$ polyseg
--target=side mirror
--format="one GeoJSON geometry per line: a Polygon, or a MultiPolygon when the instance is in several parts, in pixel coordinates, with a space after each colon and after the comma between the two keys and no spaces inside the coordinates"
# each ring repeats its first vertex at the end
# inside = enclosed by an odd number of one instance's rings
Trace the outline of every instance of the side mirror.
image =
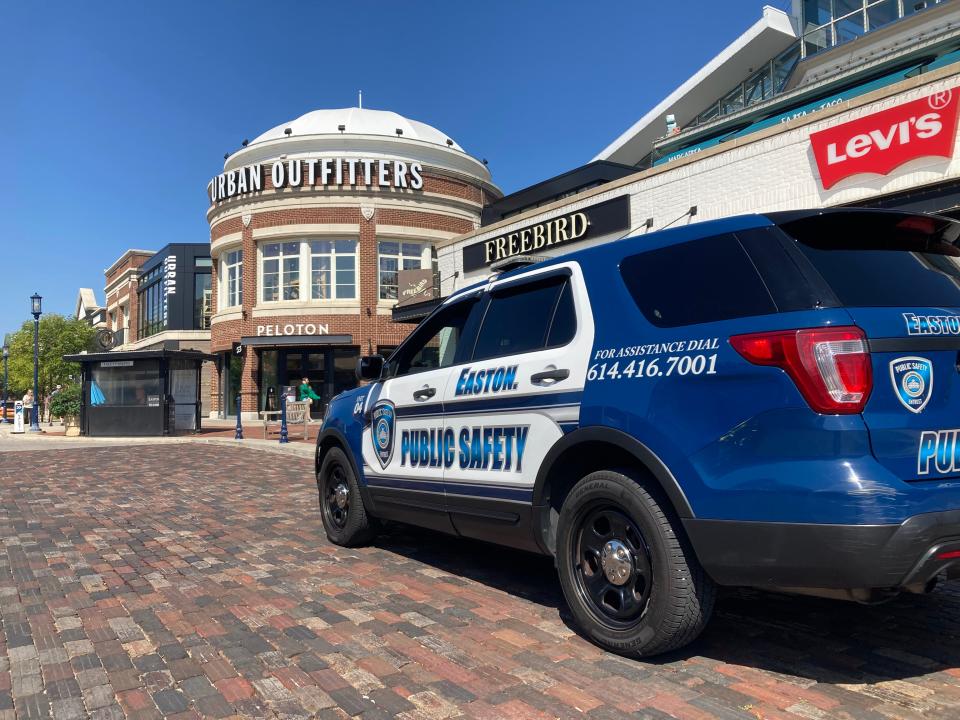
{"type": "Polygon", "coordinates": [[[374,381],[378,380],[382,377],[385,361],[381,355],[362,356],[357,360],[356,373],[358,380],[367,381],[374,381]]]}

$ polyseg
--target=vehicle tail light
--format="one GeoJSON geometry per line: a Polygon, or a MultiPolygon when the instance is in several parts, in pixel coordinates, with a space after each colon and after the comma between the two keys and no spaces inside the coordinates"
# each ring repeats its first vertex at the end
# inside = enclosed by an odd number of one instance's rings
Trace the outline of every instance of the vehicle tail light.
{"type": "Polygon", "coordinates": [[[836,327],[767,332],[734,336],[729,339],[734,349],[752,364],[780,367],[791,377],[808,403],[815,411],[825,414],[856,414],[862,412],[872,389],[872,366],[864,332],[858,327],[836,327]]]}
{"type": "Polygon", "coordinates": [[[960,550],[954,550],[952,551],[948,551],[942,552],[938,554],[937,559],[960,559],[960,550]]]}

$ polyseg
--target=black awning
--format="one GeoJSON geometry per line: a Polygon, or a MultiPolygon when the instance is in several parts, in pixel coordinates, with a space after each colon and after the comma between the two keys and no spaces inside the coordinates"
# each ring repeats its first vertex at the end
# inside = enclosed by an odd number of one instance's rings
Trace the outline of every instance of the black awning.
{"type": "Polygon", "coordinates": [[[399,323],[418,323],[426,317],[437,307],[443,302],[444,298],[434,298],[425,301],[399,306],[394,306],[392,313],[392,321],[399,323]]]}
{"type": "Polygon", "coordinates": [[[245,346],[268,347],[346,345],[353,345],[353,336],[345,333],[335,335],[316,335],[252,336],[242,337],[240,343],[245,346]]]}
{"type": "Polygon", "coordinates": [[[137,360],[150,359],[164,359],[195,360],[201,362],[218,360],[215,355],[194,350],[153,349],[149,350],[114,351],[91,353],[85,353],[63,356],[64,360],[71,362],[90,363],[108,361],[137,360]]]}

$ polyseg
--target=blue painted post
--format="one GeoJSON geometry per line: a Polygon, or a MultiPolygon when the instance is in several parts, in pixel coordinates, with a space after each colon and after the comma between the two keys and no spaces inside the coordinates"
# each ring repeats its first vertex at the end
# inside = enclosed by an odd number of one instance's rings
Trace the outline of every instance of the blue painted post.
{"type": "Polygon", "coordinates": [[[39,360],[38,355],[38,344],[39,322],[40,313],[36,312],[34,315],[34,350],[33,357],[34,361],[33,368],[33,400],[30,429],[30,432],[36,432],[42,431],[39,425],[39,407],[40,403],[39,398],[38,375],[39,360]]]}
{"type": "Polygon", "coordinates": [[[281,395],[280,399],[281,403],[281,423],[279,443],[282,444],[288,443],[288,435],[287,420],[286,405],[287,399],[286,395],[281,395]]]}
{"type": "Polygon", "coordinates": [[[2,419],[0,419],[0,423],[7,424],[11,422],[7,420],[8,379],[8,366],[9,348],[7,338],[5,335],[2,347],[2,356],[4,368],[3,393],[2,404],[2,419]]]}
{"type": "Polygon", "coordinates": [[[236,399],[236,423],[235,440],[243,440],[243,431],[241,419],[241,396],[238,392],[236,399]]]}

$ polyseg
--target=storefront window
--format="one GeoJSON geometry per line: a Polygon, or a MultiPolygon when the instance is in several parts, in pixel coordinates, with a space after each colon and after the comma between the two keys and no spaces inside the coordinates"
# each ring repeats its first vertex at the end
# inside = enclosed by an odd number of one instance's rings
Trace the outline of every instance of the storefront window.
{"type": "Polygon", "coordinates": [[[390,241],[380,241],[378,246],[379,266],[379,299],[395,300],[398,296],[398,270],[420,269],[424,267],[424,259],[425,249],[429,247],[426,243],[390,241]]]}
{"type": "MultiPolygon", "coordinates": [[[[244,358],[232,352],[225,354],[226,375],[225,384],[227,415],[236,416],[236,409],[237,404],[236,400],[241,388],[242,371],[244,358]]],[[[253,352],[249,348],[248,351],[253,352]]]]}
{"type": "Polygon", "coordinates": [[[160,407],[161,386],[156,362],[140,362],[137,367],[133,367],[133,361],[118,361],[125,363],[129,362],[129,366],[120,366],[96,367],[92,369],[88,401],[91,406],[115,407],[120,406],[141,406],[160,407]]]}
{"type": "Polygon", "coordinates": [[[169,368],[169,386],[174,406],[174,425],[177,430],[196,430],[197,407],[199,374],[195,365],[188,361],[181,361],[171,360],[169,368]]]}
{"type": "Polygon", "coordinates": [[[138,292],[138,323],[137,330],[138,340],[160,332],[166,328],[166,318],[164,314],[164,285],[159,279],[149,278],[151,284],[143,289],[141,280],[141,288],[138,292]]]}
{"type": "Polygon", "coordinates": [[[773,60],[772,65],[774,93],[782,92],[790,76],[800,57],[801,51],[799,41],[789,47],[773,60]]]}
{"type": "Polygon", "coordinates": [[[840,18],[862,9],[864,4],[863,0],[833,0],[833,18],[840,18]]]}
{"type": "Polygon", "coordinates": [[[802,4],[802,14],[803,28],[805,33],[814,27],[822,25],[829,22],[832,18],[831,0],[805,0],[802,4]]]}
{"type": "Polygon", "coordinates": [[[283,242],[263,245],[262,288],[262,302],[273,302],[282,300],[295,300],[299,299],[300,242],[283,242]]]}
{"type": "Polygon", "coordinates": [[[323,300],[330,299],[355,299],[357,295],[356,269],[357,265],[357,240],[320,240],[310,242],[311,280],[311,298],[323,300]]]}
{"type": "Polygon", "coordinates": [[[765,67],[764,69],[756,73],[747,80],[745,84],[745,103],[748,106],[761,101],[772,95],[771,76],[769,67],[765,67]]]}
{"type": "Polygon", "coordinates": [[[803,0],[800,7],[804,55],[808,56],[834,45],[853,39],[896,20],[940,3],[943,0],[803,0]]]}
{"type": "Polygon", "coordinates": [[[355,348],[338,349],[333,350],[333,360],[334,364],[333,371],[332,386],[330,397],[357,386],[357,380],[355,372],[359,351],[355,348]]]}
{"type": "Polygon", "coordinates": [[[278,410],[279,379],[278,350],[264,350],[259,353],[260,379],[259,410],[278,410]]]}
{"type": "Polygon", "coordinates": [[[225,254],[222,261],[222,275],[224,282],[221,304],[222,308],[242,306],[242,273],[243,269],[242,250],[235,250],[225,254]]]}
{"type": "Polygon", "coordinates": [[[804,35],[802,48],[805,55],[808,56],[819,52],[832,45],[832,29],[830,25],[825,26],[814,30],[804,35]]]}
{"type": "MultiPolygon", "coordinates": [[[[853,12],[846,15],[840,19],[835,23],[835,43],[839,43],[854,39],[865,33],[864,18],[864,13],[862,7],[853,12]]],[[[853,4],[849,2],[838,2],[838,11],[845,10],[853,4]]],[[[855,4],[860,7],[860,2],[855,4]]]]}
{"type": "Polygon", "coordinates": [[[881,0],[868,6],[867,11],[867,18],[868,30],[874,30],[898,19],[898,0],[881,0]]]}
{"type": "Polygon", "coordinates": [[[721,114],[725,115],[737,112],[744,108],[744,96],[742,87],[737,87],[721,100],[721,114]]]}
{"type": "Polygon", "coordinates": [[[210,320],[212,312],[211,304],[212,300],[211,277],[211,273],[197,273],[194,278],[194,310],[193,325],[194,329],[198,329],[205,330],[210,329],[210,320]]]}
{"type": "Polygon", "coordinates": [[[311,402],[311,412],[314,417],[321,417],[326,405],[332,397],[357,385],[355,369],[360,350],[355,347],[324,348],[320,347],[305,348],[301,347],[261,351],[259,365],[259,409],[264,410],[278,410],[279,399],[284,387],[291,386],[297,389],[305,376],[315,394],[319,395],[321,400],[311,402]]]}

